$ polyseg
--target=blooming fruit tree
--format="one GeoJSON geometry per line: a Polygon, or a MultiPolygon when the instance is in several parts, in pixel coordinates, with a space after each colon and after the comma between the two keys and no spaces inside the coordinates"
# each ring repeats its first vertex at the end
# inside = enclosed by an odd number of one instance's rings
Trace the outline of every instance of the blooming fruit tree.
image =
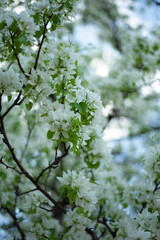
{"type": "Polygon", "coordinates": [[[132,184],[128,183],[123,177],[120,169],[113,160],[102,139],[104,120],[101,113],[102,104],[99,97],[96,93],[86,89],[82,84],[78,72],[78,55],[75,47],[66,37],[65,24],[72,20],[77,8],[77,0],[50,0],[34,1],[28,0],[23,2],[11,0],[0,1],[0,45],[1,49],[0,56],[1,63],[0,74],[0,196],[0,223],[1,227],[0,237],[4,239],[41,240],[45,239],[56,240],[65,239],[74,240],[78,239],[95,240],[102,239],[106,240],[115,239],[160,239],[160,214],[159,199],[160,178],[159,149],[153,149],[144,164],[144,169],[132,184]]]}

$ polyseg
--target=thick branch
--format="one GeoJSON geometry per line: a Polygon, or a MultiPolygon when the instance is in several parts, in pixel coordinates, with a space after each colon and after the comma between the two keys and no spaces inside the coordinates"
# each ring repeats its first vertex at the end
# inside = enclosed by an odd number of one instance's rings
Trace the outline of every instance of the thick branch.
{"type": "Polygon", "coordinates": [[[86,228],[85,230],[92,238],[92,240],[98,240],[98,238],[96,232],[95,233],[94,229],[90,228],[86,228]]]}

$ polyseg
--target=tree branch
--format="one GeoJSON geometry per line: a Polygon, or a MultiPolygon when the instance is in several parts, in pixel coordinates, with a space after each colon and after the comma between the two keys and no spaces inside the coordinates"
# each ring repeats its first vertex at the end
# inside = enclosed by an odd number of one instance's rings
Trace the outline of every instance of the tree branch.
{"type": "Polygon", "coordinates": [[[23,73],[26,78],[28,78],[29,77],[24,70],[20,62],[18,55],[15,50],[14,41],[14,36],[9,30],[10,37],[11,35],[11,40],[12,44],[10,44],[11,46],[17,61],[19,67],[21,72],[23,73]]]}
{"type": "MultiPolygon", "coordinates": [[[[153,182],[155,183],[155,188],[154,186],[153,194],[158,190],[160,190],[160,181],[155,180],[157,181],[153,182]]],[[[143,211],[147,205],[148,203],[146,202],[148,201],[144,202],[143,201],[141,209],[140,208],[139,212],[141,215],[143,211]]]]}
{"type": "Polygon", "coordinates": [[[101,230],[101,234],[98,238],[98,240],[103,237],[104,237],[105,233],[106,233],[106,229],[105,228],[102,232],[101,230]]]}
{"type": "Polygon", "coordinates": [[[53,212],[53,209],[48,209],[44,207],[40,206],[39,205],[40,208],[48,212],[53,212]]]}
{"type": "Polygon", "coordinates": [[[39,190],[36,188],[29,190],[21,193],[17,192],[17,195],[20,196],[27,194],[34,191],[39,190]]]}
{"type": "Polygon", "coordinates": [[[58,146],[56,147],[55,152],[55,161],[53,162],[47,167],[42,170],[38,176],[35,181],[37,181],[38,183],[39,180],[43,175],[46,171],[52,168],[57,168],[59,163],[61,159],[67,156],[69,152],[70,147],[70,145],[67,149],[66,146],[65,144],[64,150],[64,154],[60,155],[62,156],[57,157],[57,154],[58,146]]]}
{"type": "Polygon", "coordinates": [[[26,177],[28,179],[34,184],[37,189],[38,190],[50,200],[58,209],[65,213],[66,213],[66,210],[56,202],[52,196],[46,191],[41,186],[30,174],[26,171],[18,159],[15,154],[14,149],[11,145],[8,139],[5,129],[2,117],[0,120],[1,128],[2,129],[0,129],[3,136],[4,140],[3,140],[6,145],[8,148],[12,156],[13,160],[17,165],[21,171],[26,177]]]}
{"type": "Polygon", "coordinates": [[[2,94],[4,93],[0,93],[0,116],[1,118],[2,105],[2,94]]]}
{"type": "Polygon", "coordinates": [[[97,222],[98,222],[101,216],[102,211],[103,207],[102,203],[99,208],[99,210],[97,218],[97,222]]]}
{"type": "Polygon", "coordinates": [[[11,169],[15,171],[20,175],[23,174],[23,173],[17,170],[15,165],[15,167],[12,167],[4,163],[2,159],[4,158],[2,157],[1,156],[0,163],[0,164],[4,165],[6,168],[7,169],[11,169]]]}
{"type": "MultiPolygon", "coordinates": [[[[39,46],[36,58],[35,63],[33,68],[35,69],[33,70],[36,70],[38,65],[40,54],[42,47],[43,44],[46,37],[47,26],[49,22],[49,19],[45,24],[45,19],[44,22],[44,27],[41,41],[39,45],[39,46]]],[[[31,68],[29,72],[29,74],[31,74],[32,68],[31,68]]],[[[53,14],[49,17],[50,18],[51,18],[53,14]]]]}
{"type": "Polygon", "coordinates": [[[96,233],[93,228],[86,228],[85,230],[92,238],[92,240],[98,240],[97,234],[96,233]]]}
{"type": "Polygon", "coordinates": [[[102,220],[98,220],[98,222],[104,225],[107,229],[113,238],[116,238],[118,229],[117,227],[114,232],[113,230],[112,230],[106,221],[105,217],[103,217],[102,220]]]}
{"type": "Polygon", "coordinates": [[[31,136],[31,135],[36,123],[34,121],[34,125],[33,123],[32,127],[28,126],[29,131],[28,134],[26,143],[24,147],[24,149],[21,155],[20,161],[22,162],[23,159],[27,150],[28,146],[31,136]]]}
{"type": "Polygon", "coordinates": [[[153,191],[153,194],[158,190],[160,189],[160,181],[156,181],[155,183],[155,187],[153,191]]]}
{"type": "Polygon", "coordinates": [[[17,97],[14,101],[12,105],[8,108],[4,114],[2,114],[1,118],[5,118],[6,115],[11,111],[14,106],[19,105],[22,103],[22,99],[19,103],[20,98],[22,94],[22,91],[20,91],[17,97]]]}
{"type": "Polygon", "coordinates": [[[25,240],[26,238],[26,236],[19,224],[19,222],[17,220],[15,213],[11,211],[11,209],[7,207],[2,208],[5,210],[6,210],[9,215],[10,215],[14,222],[15,227],[17,228],[22,238],[22,240],[25,240]]]}
{"type": "MultiPolygon", "coordinates": [[[[42,39],[40,43],[36,58],[35,63],[33,68],[34,68],[35,71],[37,68],[40,55],[40,54],[42,47],[44,41],[46,37],[46,33],[48,22],[44,24],[43,34],[42,39]]],[[[31,74],[31,69],[30,72],[31,74]]]]}

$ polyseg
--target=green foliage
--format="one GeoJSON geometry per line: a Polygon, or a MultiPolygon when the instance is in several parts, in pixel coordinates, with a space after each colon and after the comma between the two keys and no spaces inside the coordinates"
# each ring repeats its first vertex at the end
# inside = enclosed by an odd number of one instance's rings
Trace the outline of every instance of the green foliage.
{"type": "MultiPolygon", "coordinates": [[[[0,76],[0,184],[1,193],[0,200],[2,221],[0,234],[0,238],[13,239],[45,239],[56,240],[63,239],[68,240],[91,239],[109,239],[113,238],[125,240],[132,239],[158,239],[160,226],[159,208],[160,164],[159,136],[158,131],[155,137],[151,137],[159,128],[159,92],[157,83],[159,83],[159,63],[160,49],[158,28],[154,31],[150,31],[150,35],[143,34],[143,26],[138,26],[134,28],[130,25],[129,16],[122,15],[121,6],[116,1],[100,0],[85,0],[79,10],[81,24],[89,22],[97,26],[102,47],[83,49],[66,38],[73,39],[67,34],[73,27],[71,22],[74,14],[76,0],[64,0],[24,1],[20,2],[9,0],[0,3],[1,20],[0,25],[0,59],[1,63],[0,76]],[[103,103],[106,122],[101,115],[102,104],[96,92],[100,93],[103,103]],[[108,68],[108,76],[100,77],[103,73],[103,67],[99,69],[101,63],[108,68]],[[135,136],[139,139],[145,139],[143,143],[134,145],[135,136]],[[111,141],[109,145],[102,140],[104,129],[105,137],[111,141]],[[18,14],[16,8],[22,6],[26,10],[18,14]],[[111,42],[110,48],[106,52],[106,42],[111,42]],[[77,52],[83,56],[78,63],[77,52]],[[3,215],[7,220],[3,224],[3,215]],[[108,148],[112,147],[112,155],[108,148]],[[140,144],[141,152],[137,150],[140,144]]],[[[134,2],[126,7],[134,12],[134,2]]],[[[78,24],[75,17],[74,24],[78,24]]]]}
{"type": "Polygon", "coordinates": [[[32,108],[33,106],[33,103],[29,101],[30,102],[26,104],[26,107],[29,112],[32,108]]]}
{"type": "Polygon", "coordinates": [[[75,201],[77,197],[78,188],[77,187],[71,188],[71,186],[65,185],[64,185],[63,186],[59,188],[59,192],[60,192],[62,197],[65,198],[67,197],[69,200],[70,205],[72,205],[75,201]]]}

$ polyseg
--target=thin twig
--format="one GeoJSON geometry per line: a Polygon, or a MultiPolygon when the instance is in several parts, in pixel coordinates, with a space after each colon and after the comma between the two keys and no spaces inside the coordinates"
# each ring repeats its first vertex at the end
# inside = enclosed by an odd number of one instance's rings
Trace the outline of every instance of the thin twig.
{"type": "Polygon", "coordinates": [[[48,212],[53,212],[53,209],[48,209],[44,207],[40,206],[39,205],[40,208],[48,212]]]}
{"type": "Polygon", "coordinates": [[[17,195],[20,196],[27,194],[34,191],[39,190],[36,188],[33,189],[20,193],[18,191],[17,195]]]}
{"type": "Polygon", "coordinates": [[[43,169],[35,180],[37,183],[39,180],[43,175],[46,171],[52,168],[56,168],[54,165],[53,167],[54,163],[51,163],[49,166],[43,169]]]}
{"type": "Polygon", "coordinates": [[[28,78],[29,77],[24,70],[19,59],[19,57],[17,53],[16,54],[16,50],[14,44],[14,34],[12,34],[9,30],[9,33],[11,37],[11,42],[12,42],[11,46],[17,61],[19,67],[21,72],[23,73],[26,78],[28,78]]]}
{"type": "Polygon", "coordinates": [[[158,189],[159,191],[160,187],[159,184],[160,186],[160,181],[156,182],[158,181],[155,182],[155,187],[153,191],[153,195],[158,189]]]}
{"type": "Polygon", "coordinates": [[[34,184],[37,189],[38,190],[44,195],[59,209],[63,212],[66,213],[66,210],[54,200],[54,198],[46,191],[42,187],[29,173],[29,172],[26,171],[20,162],[15,154],[14,149],[9,141],[9,140],[6,133],[4,125],[3,120],[4,119],[0,118],[1,130],[2,135],[3,133],[4,142],[8,148],[12,156],[13,160],[17,165],[21,171],[25,176],[28,179],[34,184]]]}
{"type": "Polygon", "coordinates": [[[10,208],[6,207],[2,208],[7,211],[7,212],[12,218],[14,222],[15,227],[17,228],[22,238],[22,240],[25,240],[26,238],[26,236],[19,224],[19,223],[14,212],[12,212],[10,208]]]}
{"type": "Polygon", "coordinates": [[[106,230],[105,228],[102,232],[101,230],[101,234],[98,238],[98,240],[103,237],[105,236],[106,230]]]}
{"type": "Polygon", "coordinates": [[[21,155],[20,161],[22,162],[23,159],[27,150],[28,146],[31,136],[33,130],[36,124],[36,122],[33,122],[35,123],[31,126],[33,127],[28,126],[29,132],[28,133],[27,140],[21,155]]]}
{"type": "Polygon", "coordinates": [[[51,168],[50,168],[47,175],[45,182],[45,189],[47,192],[47,185],[49,177],[51,172],[51,168]]]}
{"type": "MultiPolygon", "coordinates": [[[[45,19],[44,22],[44,27],[41,41],[39,45],[39,48],[38,49],[36,58],[35,63],[33,68],[34,68],[35,71],[37,68],[40,56],[40,51],[41,53],[42,46],[46,37],[47,26],[49,22],[49,19],[45,24],[45,19]]],[[[29,76],[31,74],[32,68],[31,68],[29,72],[29,76]]]]}
{"type": "Polygon", "coordinates": [[[35,63],[33,68],[34,68],[35,71],[37,68],[40,55],[40,54],[42,47],[44,41],[46,37],[46,33],[48,22],[44,24],[43,34],[42,39],[40,43],[36,58],[35,63]]]}
{"type": "Polygon", "coordinates": [[[22,91],[20,91],[18,95],[11,106],[7,109],[5,113],[0,117],[3,118],[11,111],[11,110],[14,106],[19,105],[22,103],[22,99],[19,103],[20,98],[22,94],[22,91]]]}
{"type": "Polygon", "coordinates": [[[61,159],[67,156],[69,152],[70,146],[67,148],[65,146],[65,150],[64,154],[60,155],[62,156],[57,157],[57,155],[58,145],[55,150],[55,161],[53,162],[47,167],[42,170],[36,179],[37,183],[39,180],[43,175],[46,171],[52,168],[57,168],[59,163],[61,159]]]}
{"type": "Polygon", "coordinates": [[[42,235],[40,235],[44,238],[50,240],[50,238],[46,237],[48,236],[42,235]]]}
{"type": "MultiPolygon", "coordinates": [[[[155,184],[155,188],[154,186],[153,194],[158,190],[160,190],[160,181],[156,181],[154,182],[155,184]]],[[[143,202],[142,205],[141,210],[140,208],[139,212],[141,215],[143,211],[148,203],[147,202],[143,202]]]]}
{"type": "Polygon", "coordinates": [[[55,160],[53,164],[53,165],[57,166],[62,158],[66,157],[67,156],[69,152],[70,146],[66,147],[66,144],[64,143],[63,142],[64,152],[61,156],[57,157],[57,149],[59,148],[56,148],[55,160]]]}
{"type": "Polygon", "coordinates": [[[97,222],[98,222],[101,216],[102,211],[103,207],[102,203],[99,208],[99,210],[97,218],[97,222]]]}
{"type": "Polygon", "coordinates": [[[17,166],[12,167],[3,162],[3,159],[2,161],[3,157],[1,157],[0,162],[0,164],[4,165],[6,168],[7,169],[11,169],[15,171],[20,175],[23,174],[23,173],[17,170],[16,167],[17,166]]]}
{"type": "Polygon", "coordinates": [[[115,231],[113,231],[106,221],[106,218],[104,217],[103,216],[102,220],[98,220],[98,222],[104,225],[107,229],[113,238],[116,238],[117,234],[118,228],[115,229],[115,231]]]}

